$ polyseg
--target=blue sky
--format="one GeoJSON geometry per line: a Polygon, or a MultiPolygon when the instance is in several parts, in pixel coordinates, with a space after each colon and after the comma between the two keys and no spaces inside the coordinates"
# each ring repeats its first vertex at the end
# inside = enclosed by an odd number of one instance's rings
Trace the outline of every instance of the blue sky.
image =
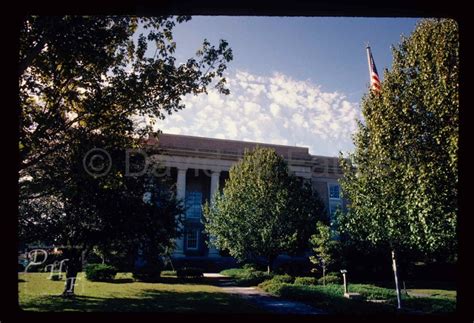
{"type": "Polygon", "coordinates": [[[231,95],[223,96],[211,91],[208,96],[184,97],[187,108],[172,115],[157,125],[163,132],[231,139],[254,141],[309,147],[311,154],[335,156],[341,151],[347,152],[353,149],[351,135],[355,130],[355,118],[361,118],[359,106],[360,101],[367,88],[369,82],[365,42],[370,43],[377,68],[382,79],[384,68],[390,68],[392,59],[391,46],[399,43],[402,35],[409,36],[419,19],[405,18],[256,17],[216,17],[194,16],[191,21],[179,25],[175,28],[174,35],[177,46],[176,58],[179,63],[194,55],[205,37],[213,44],[218,44],[219,39],[227,39],[234,54],[234,59],[229,65],[227,73],[231,95]]]}

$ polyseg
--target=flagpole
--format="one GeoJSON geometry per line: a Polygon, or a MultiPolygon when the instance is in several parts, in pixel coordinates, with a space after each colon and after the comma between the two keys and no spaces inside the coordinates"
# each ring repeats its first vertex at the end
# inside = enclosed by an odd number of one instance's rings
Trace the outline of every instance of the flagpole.
{"type": "Polygon", "coordinates": [[[368,63],[369,75],[369,84],[371,84],[371,81],[370,80],[372,76],[371,64],[370,55],[370,47],[368,42],[367,41],[366,47],[368,63]]]}

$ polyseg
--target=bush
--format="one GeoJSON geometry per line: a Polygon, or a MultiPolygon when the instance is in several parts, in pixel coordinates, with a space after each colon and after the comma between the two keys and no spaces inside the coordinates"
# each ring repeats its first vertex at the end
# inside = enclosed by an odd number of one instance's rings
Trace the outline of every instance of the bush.
{"type": "Polygon", "coordinates": [[[304,285],[309,286],[316,285],[318,284],[318,280],[314,277],[296,277],[294,283],[296,285],[304,285]]]}
{"type": "Polygon", "coordinates": [[[201,268],[193,267],[183,267],[185,268],[178,269],[176,273],[178,278],[202,278],[203,276],[203,271],[201,268]]]}
{"type": "Polygon", "coordinates": [[[269,279],[268,279],[258,284],[258,287],[270,293],[278,295],[281,288],[284,285],[292,284],[293,283],[295,278],[289,275],[276,275],[269,279]]]}
{"type": "Polygon", "coordinates": [[[246,269],[238,268],[233,268],[221,271],[220,274],[234,278],[236,281],[237,285],[242,286],[254,286],[259,284],[267,280],[272,278],[274,276],[271,274],[267,274],[266,272],[260,271],[247,267],[246,269]]]}
{"type": "Polygon", "coordinates": [[[146,282],[154,282],[159,281],[161,275],[161,271],[162,267],[159,265],[154,265],[146,264],[145,266],[137,268],[134,269],[133,274],[133,278],[136,280],[146,282]]]}
{"type": "Polygon", "coordinates": [[[169,270],[165,270],[167,271],[162,271],[161,274],[162,277],[172,277],[177,276],[177,272],[175,271],[169,270]]]}
{"type": "Polygon", "coordinates": [[[238,278],[243,276],[247,274],[249,272],[254,270],[237,268],[232,268],[230,269],[223,270],[219,273],[222,274],[222,275],[234,278],[238,278]]]}
{"type": "Polygon", "coordinates": [[[85,267],[86,278],[91,281],[108,281],[113,280],[116,274],[117,274],[117,270],[115,267],[105,264],[90,264],[85,267]]]}
{"type": "Polygon", "coordinates": [[[326,284],[342,284],[342,278],[340,274],[334,273],[328,273],[324,278],[322,277],[318,279],[318,284],[322,285],[326,284]]]}
{"type": "Polygon", "coordinates": [[[285,283],[289,283],[290,284],[294,282],[295,278],[287,274],[283,275],[277,275],[273,276],[272,280],[275,282],[285,283]]]}
{"type": "Polygon", "coordinates": [[[242,266],[242,269],[247,270],[254,271],[258,270],[257,267],[257,265],[253,263],[247,263],[242,266]]]}
{"type": "Polygon", "coordinates": [[[284,286],[288,284],[280,282],[279,282],[272,279],[268,280],[267,280],[259,284],[258,287],[268,293],[279,296],[281,295],[281,291],[283,287],[284,286]]]}
{"type": "Polygon", "coordinates": [[[384,288],[368,284],[348,284],[348,288],[349,292],[354,292],[359,293],[365,298],[370,300],[375,299],[382,299],[387,300],[391,299],[396,300],[396,290],[388,288],[384,288]]]}
{"type": "Polygon", "coordinates": [[[248,271],[246,272],[245,272],[237,278],[237,284],[240,286],[255,286],[273,277],[270,273],[270,275],[265,272],[261,271],[248,271]]]}

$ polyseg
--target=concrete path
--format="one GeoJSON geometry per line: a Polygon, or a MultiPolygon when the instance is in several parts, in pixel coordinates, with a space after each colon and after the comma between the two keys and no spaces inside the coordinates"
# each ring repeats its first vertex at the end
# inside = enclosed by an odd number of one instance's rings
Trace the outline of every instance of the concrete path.
{"type": "Polygon", "coordinates": [[[228,278],[228,277],[218,273],[205,273],[202,275],[206,278],[228,278]]]}
{"type": "Polygon", "coordinates": [[[226,292],[238,295],[273,313],[280,314],[307,315],[314,315],[327,314],[323,310],[317,309],[309,305],[300,302],[282,299],[271,295],[262,291],[255,287],[222,286],[221,288],[226,292]]]}
{"type": "Polygon", "coordinates": [[[313,315],[328,314],[324,311],[300,302],[282,299],[267,293],[255,287],[241,287],[235,286],[235,282],[228,277],[218,274],[204,274],[204,277],[220,279],[218,286],[224,291],[244,298],[258,306],[272,313],[281,314],[306,315],[313,315]]]}

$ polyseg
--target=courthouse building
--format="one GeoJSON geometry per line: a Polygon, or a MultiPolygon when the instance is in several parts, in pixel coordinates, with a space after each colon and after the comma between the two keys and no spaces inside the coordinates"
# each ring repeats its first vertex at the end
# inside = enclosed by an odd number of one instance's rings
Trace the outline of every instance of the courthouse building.
{"type": "Polygon", "coordinates": [[[159,160],[160,164],[165,167],[177,185],[177,196],[186,202],[186,214],[184,226],[184,235],[177,242],[177,248],[173,254],[174,258],[207,258],[224,257],[225,253],[207,245],[202,223],[202,205],[211,198],[216,191],[223,188],[228,177],[230,167],[241,159],[246,148],[251,150],[257,146],[272,148],[288,162],[290,172],[298,176],[311,181],[313,190],[317,191],[324,203],[329,216],[333,215],[337,208],[342,205],[338,180],[341,176],[342,172],[338,165],[338,158],[313,155],[309,154],[308,148],[300,147],[210,138],[180,135],[166,134],[162,133],[155,138],[151,138],[146,141],[147,146],[158,152],[153,158],[159,160]]]}

